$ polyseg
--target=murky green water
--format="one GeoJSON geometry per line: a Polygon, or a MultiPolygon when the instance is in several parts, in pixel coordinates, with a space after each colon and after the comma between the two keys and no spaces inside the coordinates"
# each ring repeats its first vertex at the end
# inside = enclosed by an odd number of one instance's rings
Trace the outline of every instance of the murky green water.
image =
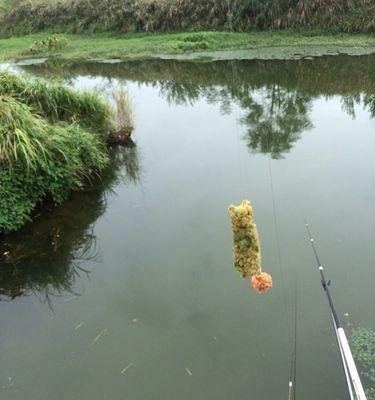
{"type": "Polygon", "coordinates": [[[304,228],[303,216],[307,218],[316,237],[320,255],[327,268],[337,306],[348,333],[359,325],[374,329],[375,229],[375,56],[341,57],[292,61],[250,61],[203,63],[158,61],[111,64],[53,64],[23,67],[31,74],[62,78],[79,89],[96,88],[106,94],[121,83],[126,85],[134,102],[136,127],[134,145],[115,152],[113,170],[94,191],[73,196],[65,205],[45,214],[19,234],[2,239],[3,252],[9,250],[12,258],[0,270],[1,327],[0,342],[0,393],[2,400],[86,400],[119,399],[152,400],[158,399],[199,400],[286,399],[293,339],[294,287],[298,273],[297,397],[304,400],[348,399],[330,316],[304,228]],[[265,295],[257,295],[232,267],[230,222],[226,210],[229,203],[238,203],[246,196],[252,201],[261,239],[264,269],[273,275],[274,288],[265,295]],[[273,187],[276,222],[273,211],[273,187]]]}

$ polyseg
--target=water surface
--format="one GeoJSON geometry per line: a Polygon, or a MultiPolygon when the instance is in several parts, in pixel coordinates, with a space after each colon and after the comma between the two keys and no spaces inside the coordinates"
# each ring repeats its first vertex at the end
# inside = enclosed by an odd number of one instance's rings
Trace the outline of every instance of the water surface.
{"type": "Polygon", "coordinates": [[[166,60],[112,64],[51,62],[23,67],[23,73],[61,79],[80,89],[98,89],[105,95],[120,85],[127,86],[135,108],[134,145],[113,152],[113,167],[97,188],[75,195],[64,205],[41,215],[20,233],[1,239],[2,253],[9,251],[11,256],[3,257],[0,273],[1,324],[0,391],[3,400],[98,399],[258,400],[287,398],[291,353],[293,348],[295,283],[297,278],[298,307],[297,320],[297,396],[304,400],[348,399],[329,313],[302,220],[307,217],[332,284],[332,291],[348,334],[358,325],[375,329],[374,305],[375,135],[375,56],[343,56],[291,61],[229,61],[195,63],[166,60]],[[261,241],[264,270],[272,274],[275,287],[265,295],[257,295],[233,268],[228,204],[241,202],[244,197],[252,200],[261,241]]]}

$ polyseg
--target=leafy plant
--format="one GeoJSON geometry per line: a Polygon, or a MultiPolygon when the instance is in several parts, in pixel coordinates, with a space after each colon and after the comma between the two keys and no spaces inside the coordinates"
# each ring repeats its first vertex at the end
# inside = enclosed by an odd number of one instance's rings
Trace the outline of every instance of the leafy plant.
{"type": "MultiPolygon", "coordinates": [[[[367,378],[369,382],[375,383],[375,331],[365,328],[361,327],[352,331],[351,341],[353,349],[353,353],[355,358],[359,363],[361,367],[363,376],[367,378]]],[[[375,387],[370,387],[367,391],[367,396],[368,400],[375,400],[375,387]]]]}
{"type": "Polygon", "coordinates": [[[72,190],[82,190],[90,180],[105,169],[109,161],[105,144],[105,136],[101,130],[107,129],[111,112],[107,105],[94,96],[82,95],[64,87],[56,85],[50,86],[40,82],[28,82],[7,74],[0,74],[0,233],[6,233],[18,229],[32,218],[33,212],[37,206],[48,199],[54,204],[58,204],[66,200],[72,190]],[[95,113],[98,108],[102,109],[104,118],[94,131],[89,128],[88,119],[101,120],[95,113]]]}
{"type": "Polygon", "coordinates": [[[69,41],[66,37],[62,36],[61,36],[54,35],[50,36],[45,39],[37,41],[34,41],[29,48],[30,52],[32,53],[36,53],[53,52],[59,50],[60,50],[68,45],[69,41]]]}

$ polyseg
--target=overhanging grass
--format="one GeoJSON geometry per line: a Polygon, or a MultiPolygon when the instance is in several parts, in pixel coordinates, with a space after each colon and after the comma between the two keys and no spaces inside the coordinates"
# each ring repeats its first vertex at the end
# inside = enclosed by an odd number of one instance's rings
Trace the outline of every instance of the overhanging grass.
{"type": "MultiPolygon", "coordinates": [[[[68,59],[118,58],[123,59],[148,58],[156,54],[178,54],[186,52],[237,49],[256,49],[293,46],[297,48],[303,48],[317,46],[335,48],[375,48],[375,36],[362,34],[336,34],[316,30],[299,32],[287,31],[271,31],[244,33],[222,32],[199,32],[164,34],[106,34],[84,35],[64,35],[70,41],[65,48],[53,53],[41,53],[37,56],[61,56],[68,59]]],[[[35,40],[45,40],[50,34],[45,32],[40,34],[30,35],[5,39],[0,39],[0,59],[4,60],[19,59],[33,56],[28,49],[35,40]]]]}
{"type": "Polygon", "coordinates": [[[95,97],[89,98],[57,85],[49,86],[41,82],[20,80],[13,75],[1,73],[0,78],[0,157],[0,233],[6,233],[18,229],[31,219],[32,211],[44,200],[49,199],[56,205],[66,199],[71,191],[82,189],[88,181],[101,172],[108,165],[108,157],[104,142],[104,135],[97,135],[100,129],[105,129],[108,121],[97,127],[95,133],[87,127],[86,119],[96,119],[96,108],[87,106],[88,99],[105,110],[106,115],[110,114],[108,107],[95,97]],[[87,105],[84,112],[74,114],[71,121],[66,111],[81,104],[87,105]],[[59,108],[66,119],[59,118],[59,108]]]}
{"type": "Polygon", "coordinates": [[[41,80],[31,80],[23,79],[11,74],[0,74],[0,94],[6,95],[10,96],[16,100],[33,108],[33,110],[51,122],[55,122],[62,121],[70,123],[78,120],[80,125],[94,131],[103,133],[110,128],[111,120],[111,115],[108,106],[101,101],[98,97],[91,93],[84,93],[80,94],[72,89],[55,83],[48,83],[41,80]]]}

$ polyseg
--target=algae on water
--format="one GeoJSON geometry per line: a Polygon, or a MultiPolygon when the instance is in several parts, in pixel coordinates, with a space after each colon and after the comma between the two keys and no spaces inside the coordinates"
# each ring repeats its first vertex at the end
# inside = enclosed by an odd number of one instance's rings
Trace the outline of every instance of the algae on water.
{"type": "Polygon", "coordinates": [[[262,272],[261,265],[261,259],[260,246],[257,228],[253,218],[253,210],[249,201],[245,200],[238,206],[230,205],[228,211],[232,221],[233,239],[233,251],[235,268],[240,273],[243,278],[251,277],[251,283],[253,287],[258,293],[262,293],[268,290],[272,285],[272,278],[269,274],[262,272]]]}

